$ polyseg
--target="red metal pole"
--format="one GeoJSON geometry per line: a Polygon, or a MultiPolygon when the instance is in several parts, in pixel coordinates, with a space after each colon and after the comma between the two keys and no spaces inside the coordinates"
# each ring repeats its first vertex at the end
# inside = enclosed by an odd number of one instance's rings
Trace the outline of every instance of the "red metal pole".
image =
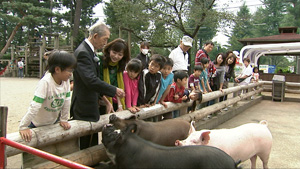
{"type": "MultiPolygon", "coordinates": [[[[5,167],[5,144],[1,142],[3,141],[0,140],[0,165],[0,169],[4,169],[5,167]]],[[[3,137],[0,138],[1,139],[3,137]]]]}
{"type": "Polygon", "coordinates": [[[68,160],[52,154],[46,152],[32,147],[15,142],[7,139],[3,137],[0,138],[0,143],[5,144],[10,146],[21,150],[27,152],[45,159],[50,160],[57,163],[65,166],[71,168],[87,168],[91,169],[91,167],[86,166],[72,161],[68,160]]]}
{"type": "MultiPolygon", "coordinates": [[[[6,137],[7,125],[7,121],[8,107],[4,106],[0,106],[0,135],[1,139],[3,137],[5,138],[6,137]]],[[[3,144],[0,140],[0,169],[5,169],[6,167],[7,160],[6,157],[6,152],[5,154],[6,149],[4,148],[6,148],[5,144],[3,144]]]]}

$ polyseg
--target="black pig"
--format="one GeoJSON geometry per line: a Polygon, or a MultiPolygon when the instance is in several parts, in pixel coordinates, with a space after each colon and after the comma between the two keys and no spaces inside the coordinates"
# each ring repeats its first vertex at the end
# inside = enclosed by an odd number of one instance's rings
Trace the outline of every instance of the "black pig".
{"type": "Polygon", "coordinates": [[[117,168],[147,168],[151,169],[156,168],[168,168],[179,169],[188,168],[192,169],[195,168],[199,169],[203,168],[208,169],[236,169],[237,165],[231,157],[221,150],[217,148],[208,146],[194,146],[172,147],[163,146],[155,144],[145,140],[140,137],[136,135],[137,128],[137,124],[132,124],[127,127],[124,131],[120,132],[116,132],[115,127],[110,124],[105,125],[102,131],[102,142],[104,145],[108,154],[114,155],[114,161],[117,168]]]}

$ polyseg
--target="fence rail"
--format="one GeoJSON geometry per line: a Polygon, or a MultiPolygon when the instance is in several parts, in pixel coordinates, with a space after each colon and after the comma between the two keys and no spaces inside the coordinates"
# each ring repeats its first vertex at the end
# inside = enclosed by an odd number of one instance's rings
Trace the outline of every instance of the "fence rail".
{"type": "MultiPolygon", "coordinates": [[[[300,94],[300,83],[290,82],[285,82],[285,92],[287,93],[300,94]]],[[[264,90],[264,91],[268,92],[272,92],[272,81],[266,81],[262,82],[265,84],[263,86],[264,90]]]]}
{"type": "MultiPolygon", "coordinates": [[[[35,128],[32,129],[33,132],[31,141],[29,143],[24,141],[20,136],[18,132],[7,134],[7,138],[13,141],[26,145],[33,147],[41,147],[57,143],[68,140],[73,138],[77,138],[82,136],[101,131],[103,126],[109,122],[109,118],[110,114],[105,114],[107,115],[102,115],[98,122],[91,122],[75,120],[69,121],[72,127],[68,130],[64,130],[57,124],[35,128]]],[[[157,104],[151,107],[141,109],[141,111],[137,113],[139,119],[144,119],[164,114],[181,108],[188,107],[192,105],[192,101],[186,103],[167,103],[168,107],[165,109],[163,105],[157,104]]],[[[256,87],[257,86],[262,86],[263,82],[253,83],[248,85],[242,86],[237,86],[222,90],[224,92],[218,91],[208,93],[203,95],[202,102],[206,102],[220,97],[226,95],[240,91],[256,87]]],[[[21,151],[8,147],[6,152],[8,157],[21,153],[21,151]]],[[[125,118],[129,117],[133,114],[126,110],[124,111],[115,113],[118,117],[125,118]]]]}
{"type": "MultiPolygon", "coordinates": [[[[33,133],[31,142],[27,143],[22,140],[18,132],[6,135],[8,139],[31,147],[43,147],[49,145],[55,144],[72,139],[77,139],[78,137],[101,131],[103,126],[108,123],[110,114],[102,115],[98,122],[89,122],[76,120],[70,121],[71,126],[72,126],[70,130],[64,130],[57,124],[41,127],[32,129],[33,133]]],[[[200,109],[188,114],[178,117],[187,120],[199,120],[208,115],[230,105],[233,105],[240,101],[248,98],[261,92],[267,90],[261,86],[272,85],[272,82],[266,81],[260,81],[260,82],[242,86],[237,86],[222,90],[223,92],[219,91],[211,92],[203,95],[201,103],[216,99],[225,95],[234,94],[234,97],[207,107],[200,109]],[[237,96],[236,93],[242,90],[249,90],[250,92],[237,96]],[[252,91],[254,87],[260,87],[256,90],[252,91]]],[[[76,161],[86,165],[94,165],[98,162],[107,158],[103,145],[102,144],[65,156],[74,161],[76,161]],[[91,161],[91,157],[96,159],[91,161]]],[[[148,108],[144,108],[139,112],[137,114],[139,119],[144,119],[160,115],[192,105],[192,101],[185,103],[167,103],[168,107],[166,108],[159,104],[148,108]]],[[[7,147],[6,152],[7,157],[9,157],[21,153],[22,151],[15,149],[11,147],[7,147]]],[[[126,118],[132,115],[129,111],[125,110],[125,111],[114,113],[121,118],[126,118]]],[[[296,83],[286,82],[286,86],[300,87],[300,83],[296,83]]],[[[54,164],[50,162],[46,165],[40,165],[40,168],[47,168],[50,166],[56,166],[59,164],[54,164]]]]}

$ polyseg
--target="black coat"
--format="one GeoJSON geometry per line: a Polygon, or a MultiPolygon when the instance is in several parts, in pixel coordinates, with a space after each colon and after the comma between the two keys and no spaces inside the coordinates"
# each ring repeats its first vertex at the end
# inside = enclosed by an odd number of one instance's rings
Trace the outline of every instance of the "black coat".
{"type": "Polygon", "coordinates": [[[143,65],[143,69],[148,69],[149,60],[148,56],[144,55],[143,53],[139,53],[136,58],[140,60],[141,60],[141,61],[143,65]]]}
{"type": "Polygon", "coordinates": [[[108,84],[99,78],[99,64],[94,60],[95,54],[87,43],[84,40],[78,47],[75,51],[74,54],[77,59],[77,66],[73,73],[74,81],[73,93],[72,95],[71,110],[70,114],[73,119],[78,120],[91,121],[95,122],[100,119],[100,115],[98,103],[99,95],[104,95],[112,97],[116,95],[116,87],[108,84]]]}

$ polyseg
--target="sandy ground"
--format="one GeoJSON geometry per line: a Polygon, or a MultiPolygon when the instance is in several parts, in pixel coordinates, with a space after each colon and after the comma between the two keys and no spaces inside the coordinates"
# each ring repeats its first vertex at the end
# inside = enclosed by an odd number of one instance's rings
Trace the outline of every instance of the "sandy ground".
{"type": "MultiPolygon", "coordinates": [[[[29,106],[32,99],[33,99],[34,91],[36,87],[38,82],[41,79],[35,78],[12,78],[0,77],[0,105],[3,106],[7,106],[8,108],[7,131],[7,133],[11,133],[19,131],[18,130],[19,123],[22,118],[25,114],[29,106]]],[[[21,155],[15,155],[17,156],[9,157],[7,163],[7,168],[20,168],[21,164],[21,155]]]]}
{"type": "Polygon", "coordinates": [[[29,106],[31,101],[33,98],[34,91],[39,80],[38,78],[9,78],[1,77],[0,80],[0,105],[9,107],[8,108],[7,133],[11,133],[19,131],[18,130],[19,123],[21,119],[25,114],[29,106]]]}

